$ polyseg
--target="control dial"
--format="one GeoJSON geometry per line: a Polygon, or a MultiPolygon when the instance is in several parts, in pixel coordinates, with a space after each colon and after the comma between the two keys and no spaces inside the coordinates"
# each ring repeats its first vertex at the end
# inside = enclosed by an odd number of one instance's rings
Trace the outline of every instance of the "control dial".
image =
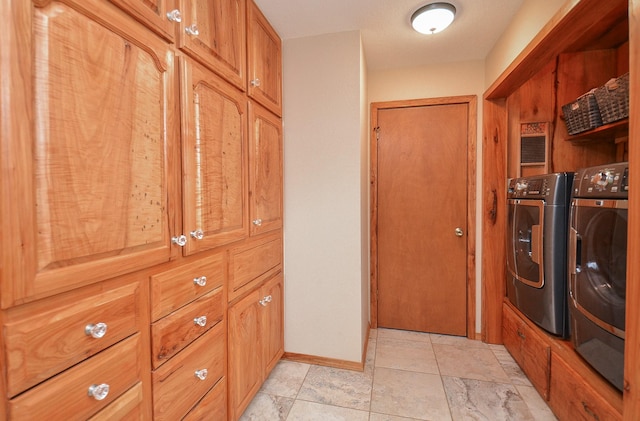
{"type": "Polygon", "coordinates": [[[613,183],[614,179],[614,175],[611,172],[604,170],[597,173],[591,177],[591,183],[603,188],[613,183]]]}
{"type": "Polygon", "coordinates": [[[516,191],[520,192],[526,189],[528,185],[527,181],[523,181],[525,180],[521,181],[517,181],[515,187],[516,191]]]}

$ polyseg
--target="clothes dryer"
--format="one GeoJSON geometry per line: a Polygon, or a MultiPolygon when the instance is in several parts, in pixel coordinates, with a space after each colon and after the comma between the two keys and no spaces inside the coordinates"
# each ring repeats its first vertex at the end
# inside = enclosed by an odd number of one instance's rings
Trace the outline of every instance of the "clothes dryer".
{"type": "Polygon", "coordinates": [[[618,389],[622,390],[623,381],[625,324],[628,197],[628,163],[618,163],[582,169],[576,172],[570,210],[569,255],[569,306],[571,319],[572,339],[577,352],[618,389]]]}
{"type": "Polygon", "coordinates": [[[556,173],[537,176],[511,179],[508,184],[507,270],[507,297],[520,311],[542,328],[555,335],[566,337],[568,333],[568,321],[566,275],[566,245],[569,202],[573,177],[573,173],[556,173]]]}

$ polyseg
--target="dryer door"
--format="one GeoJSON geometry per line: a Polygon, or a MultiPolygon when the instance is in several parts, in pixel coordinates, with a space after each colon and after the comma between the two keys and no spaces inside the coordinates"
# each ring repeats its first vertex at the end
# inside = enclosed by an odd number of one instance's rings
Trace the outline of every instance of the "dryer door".
{"type": "Polygon", "coordinates": [[[542,247],[543,219],[544,201],[538,200],[509,199],[508,240],[507,249],[508,253],[507,266],[512,276],[518,281],[536,288],[542,288],[544,284],[544,271],[542,247]]]}
{"type": "Polygon", "coordinates": [[[570,263],[570,295],[579,311],[602,328],[623,338],[625,326],[626,267],[627,245],[627,200],[607,200],[573,199],[571,206],[570,263]]]}

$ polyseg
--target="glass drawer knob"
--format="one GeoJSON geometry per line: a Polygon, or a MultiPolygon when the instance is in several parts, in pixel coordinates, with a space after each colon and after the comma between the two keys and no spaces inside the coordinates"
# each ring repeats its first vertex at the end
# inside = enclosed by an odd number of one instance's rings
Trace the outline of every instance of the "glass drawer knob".
{"type": "Polygon", "coordinates": [[[195,238],[197,240],[202,240],[204,237],[204,232],[200,229],[196,229],[198,230],[192,231],[190,233],[191,237],[195,238]]]}
{"type": "Polygon", "coordinates": [[[107,331],[107,324],[103,323],[98,323],[94,324],[89,324],[85,326],[85,334],[94,338],[98,339],[104,337],[107,331]]]}
{"type": "Polygon", "coordinates": [[[261,84],[261,82],[259,78],[258,78],[251,80],[251,86],[255,87],[259,87],[261,84]]]}
{"type": "Polygon", "coordinates": [[[185,32],[190,35],[194,36],[198,36],[199,35],[199,31],[196,24],[193,24],[185,28],[185,32]]]}
{"type": "Polygon", "coordinates": [[[206,326],[207,321],[207,317],[205,316],[199,316],[201,317],[194,318],[194,324],[202,327],[206,326]]]}
{"type": "Polygon", "coordinates": [[[181,22],[181,12],[177,9],[175,9],[167,13],[167,16],[168,20],[175,22],[181,22]]]}
{"type": "Polygon", "coordinates": [[[252,221],[254,225],[259,226],[263,225],[262,224],[262,220],[258,218],[259,219],[256,219],[252,221]]]}
{"type": "Polygon", "coordinates": [[[200,370],[196,370],[194,374],[196,375],[194,376],[201,380],[205,380],[208,374],[208,370],[206,369],[202,369],[200,370]]]}
{"type": "Polygon", "coordinates": [[[99,401],[105,399],[107,396],[109,392],[109,385],[104,383],[98,385],[94,384],[89,387],[88,391],[88,395],[99,401]]]}
{"type": "Polygon", "coordinates": [[[197,277],[193,279],[194,284],[202,287],[206,285],[207,281],[207,277],[205,276],[200,276],[202,277],[197,277]]]}
{"type": "Polygon", "coordinates": [[[181,236],[173,237],[172,236],[171,242],[181,247],[185,246],[187,242],[187,237],[184,235],[179,235],[181,236]]]}

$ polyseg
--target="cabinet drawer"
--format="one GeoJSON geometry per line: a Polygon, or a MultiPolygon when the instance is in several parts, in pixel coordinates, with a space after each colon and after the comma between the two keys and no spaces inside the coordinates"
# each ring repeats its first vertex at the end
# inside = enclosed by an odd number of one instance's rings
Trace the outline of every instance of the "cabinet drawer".
{"type": "Polygon", "coordinates": [[[143,399],[142,383],[138,383],[117,399],[94,416],[87,421],[100,421],[123,420],[132,421],[137,420],[141,421],[145,419],[143,399]]]}
{"type": "Polygon", "coordinates": [[[227,421],[226,386],[226,378],[222,378],[207,394],[198,404],[195,408],[192,409],[182,421],[227,421]]]}
{"type": "Polygon", "coordinates": [[[36,305],[10,310],[4,327],[5,341],[7,353],[7,386],[9,396],[13,396],[75,364],[136,332],[140,323],[140,284],[136,282],[92,295],[97,289],[91,288],[76,294],[66,294],[62,297],[44,301],[36,305]],[[90,325],[96,326],[100,323],[106,324],[106,331],[102,337],[96,338],[85,332],[90,325]]]}
{"type": "Polygon", "coordinates": [[[550,347],[545,338],[538,333],[531,327],[517,314],[506,303],[503,308],[503,341],[505,346],[541,395],[547,400],[549,396],[550,358],[550,347]]]}
{"type": "Polygon", "coordinates": [[[251,245],[239,247],[230,251],[229,274],[229,299],[230,301],[252,288],[253,284],[266,279],[278,271],[282,260],[282,241],[280,236],[276,237],[270,237],[265,241],[249,243],[251,245]]]}
{"type": "Polygon", "coordinates": [[[154,395],[153,393],[154,420],[176,420],[182,417],[223,377],[226,365],[226,354],[225,327],[223,323],[219,323],[206,333],[152,373],[154,395]],[[203,380],[197,377],[196,372],[204,369],[208,371],[203,380]]]}
{"type": "Polygon", "coordinates": [[[219,288],[200,298],[192,303],[161,319],[152,325],[152,357],[154,370],[198,337],[222,320],[224,311],[223,304],[223,288],[219,288]]]}
{"type": "Polygon", "coordinates": [[[141,380],[140,334],[136,334],[132,337],[112,346],[104,351],[58,375],[38,386],[13,399],[9,403],[9,418],[16,420],[84,420],[104,408],[141,380]],[[98,400],[88,394],[91,385],[109,385],[108,395],[103,399],[98,400]]]}
{"type": "Polygon", "coordinates": [[[188,303],[206,294],[223,285],[224,279],[224,254],[216,254],[155,275],[151,275],[151,306],[152,320],[155,321],[188,303]],[[195,280],[202,280],[202,277],[206,277],[206,284],[201,286],[195,280]]]}
{"type": "Polygon", "coordinates": [[[560,420],[585,421],[593,421],[622,420],[622,415],[594,389],[586,379],[568,365],[564,360],[552,352],[551,365],[552,372],[550,388],[550,398],[549,403],[553,411],[560,420]]]}

